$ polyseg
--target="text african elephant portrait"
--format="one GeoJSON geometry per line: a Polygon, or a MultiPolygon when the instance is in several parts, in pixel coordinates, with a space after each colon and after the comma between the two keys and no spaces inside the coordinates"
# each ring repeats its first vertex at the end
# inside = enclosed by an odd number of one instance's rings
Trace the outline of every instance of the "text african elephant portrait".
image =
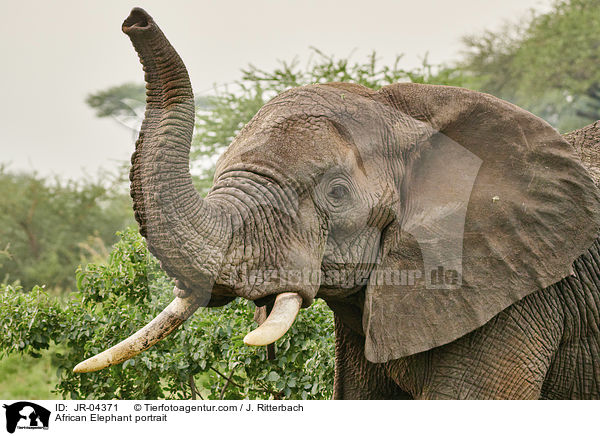
{"type": "Polygon", "coordinates": [[[146,113],[132,159],[131,190],[136,219],[149,248],[176,283],[175,299],[159,316],[128,339],[76,366],[75,372],[90,372],[123,362],[167,336],[201,306],[221,306],[238,297],[250,299],[269,316],[243,340],[249,345],[267,345],[279,339],[290,327],[301,307],[308,311],[315,297],[324,299],[335,314],[336,345],[334,399],[600,398],[600,241],[600,197],[593,177],[598,159],[587,153],[583,163],[577,152],[589,148],[583,133],[575,133],[566,139],[544,121],[526,111],[490,95],[454,87],[401,83],[374,90],[348,83],[315,84],[286,91],[270,101],[246,125],[218,161],[212,189],[204,199],[194,189],[189,170],[189,154],[195,118],[194,98],[185,65],[151,17],[136,7],[122,25],[143,63],[147,85],[146,113]]]}

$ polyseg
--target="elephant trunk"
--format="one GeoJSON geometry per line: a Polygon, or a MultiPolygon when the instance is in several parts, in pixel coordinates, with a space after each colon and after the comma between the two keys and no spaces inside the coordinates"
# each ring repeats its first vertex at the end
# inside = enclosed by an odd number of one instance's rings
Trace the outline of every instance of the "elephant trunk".
{"type": "Polygon", "coordinates": [[[135,8],[123,24],[122,29],[130,38],[144,67],[147,91],[146,112],[133,156],[130,176],[135,215],[140,227],[140,232],[147,240],[149,249],[161,262],[161,266],[169,275],[178,279],[177,286],[185,291],[205,292],[210,289],[219,270],[225,249],[229,244],[231,233],[226,213],[202,198],[194,188],[189,170],[189,154],[195,119],[194,97],[187,71],[181,59],[151,17],[143,9],[135,8]]]}
{"type": "Polygon", "coordinates": [[[143,64],[147,86],[146,113],[132,159],[131,189],[136,219],[152,253],[160,260],[162,268],[172,277],[176,278],[176,292],[179,296],[153,320],[139,331],[115,346],[77,365],[74,372],[96,371],[124,361],[140,353],[168,335],[192,315],[197,308],[208,303],[213,285],[220,271],[224,254],[231,240],[231,223],[225,210],[201,198],[194,188],[189,170],[189,154],[195,118],[193,94],[186,68],[180,58],[151,17],[143,9],[135,8],[123,24],[122,29],[130,38],[143,64]]]}

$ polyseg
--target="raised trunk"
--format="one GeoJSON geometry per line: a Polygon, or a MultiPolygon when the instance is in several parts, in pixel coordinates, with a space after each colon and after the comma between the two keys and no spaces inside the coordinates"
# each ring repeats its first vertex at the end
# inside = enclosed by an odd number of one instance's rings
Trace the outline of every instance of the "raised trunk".
{"type": "Polygon", "coordinates": [[[123,24],[122,29],[130,38],[143,64],[147,86],[146,113],[132,159],[131,180],[131,195],[133,199],[136,219],[152,253],[161,261],[162,268],[170,275],[178,279],[177,287],[189,291],[209,291],[220,268],[224,251],[230,240],[230,227],[225,213],[202,199],[193,186],[189,168],[189,154],[195,118],[193,94],[187,71],[181,59],[151,17],[143,9],[135,8],[123,24]]]}
{"type": "MultiPolygon", "coordinates": [[[[151,250],[161,262],[163,269],[176,279],[176,297],[172,303],[142,329],[116,345],[80,363],[74,369],[75,373],[96,371],[128,360],[167,336],[184,322],[198,307],[209,303],[210,292],[220,271],[224,255],[232,239],[232,226],[229,213],[224,206],[219,206],[202,199],[194,189],[189,171],[189,152],[195,117],[193,95],[188,75],[182,61],[149,15],[141,9],[135,8],[123,24],[123,31],[130,37],[144,67],[147,84],[147,103],[145,117],[132,159],[131,188],[136,218],[151,250]]],[[[277,339],[289,329],[302,303],[302,299],[298,294],[284,293],[276,297],[272,313],[260,327],[246,337],[246,343],[257,345],[267,344],[277,339]]],[[[224,303],[231,295],[220,295],[219,301],[224,303]]]]}

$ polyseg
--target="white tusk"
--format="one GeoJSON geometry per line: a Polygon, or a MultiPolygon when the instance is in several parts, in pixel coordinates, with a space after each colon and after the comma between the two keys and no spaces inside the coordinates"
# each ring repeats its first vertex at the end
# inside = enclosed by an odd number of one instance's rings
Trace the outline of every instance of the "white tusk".
{"type": "Polygon", "coordinates": [[[296,293],[282,293],[277,296],[272,310],[267,319],[257,328],[246,335],[243,341],[247,345],[258,346],[262,346],[270,344],[282,337],[289,329],[293,323],[297,315],[302,304],[302,297],[296,293]]]}
{"type": "Polygon", "coordinates": [[[144,327],[131,336],[114,346],[76,365],[73,371],[76,373],[81,373],[97,371],[125,361],[133,357],[152,346],[159,341],[167,336],[189,318],[201,304],[204,299],[197,294],[193,294],[185,298],[176,297],[160,314],[144,327]]]}

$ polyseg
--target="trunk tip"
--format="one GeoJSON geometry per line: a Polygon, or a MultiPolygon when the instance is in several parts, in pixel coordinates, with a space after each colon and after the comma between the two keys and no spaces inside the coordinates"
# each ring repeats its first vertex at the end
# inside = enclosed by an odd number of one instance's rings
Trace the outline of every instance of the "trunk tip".
{"type": "Polygon", "coordinates": [[[153,23],[153,18],[143,9],[138,7],[134,7],[131,11],[129,16],[125,20],[122,25],[122,29],[124,33],[128,34],[134,31],[139,30],[143,30],[147,29],[151,27],[153,23]]]}

